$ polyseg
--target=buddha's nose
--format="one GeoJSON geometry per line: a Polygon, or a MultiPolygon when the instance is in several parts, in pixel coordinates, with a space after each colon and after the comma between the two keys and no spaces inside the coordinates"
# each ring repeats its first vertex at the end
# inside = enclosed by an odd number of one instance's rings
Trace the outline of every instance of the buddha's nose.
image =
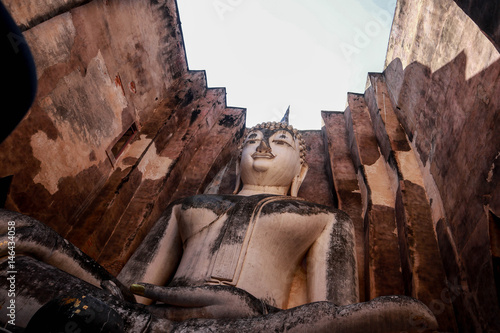
{"type": "Polygon", "coordinates": [[[262,153],[271,153],[271,148],[268,146],[264,140],[261,140],[259,145],[256,150],[257,152],[262,153]]]}

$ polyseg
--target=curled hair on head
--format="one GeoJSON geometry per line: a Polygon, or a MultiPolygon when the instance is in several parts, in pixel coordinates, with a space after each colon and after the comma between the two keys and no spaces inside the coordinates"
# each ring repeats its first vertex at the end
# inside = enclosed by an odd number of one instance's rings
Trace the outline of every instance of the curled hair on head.
{"type": "MultiPolygon", "coordinates": [[[[272,130],[282,129],[287,131],[291,133],[295,139],[299,140],[300,154],[300,160],[301,164],[305,163],[306,151],[306,145],[304,140],[298,130],[294,128],[290,125],[280,122],[264,122],[253,126],[250,130],[250,132],[260,129],[267,129],[272,130]]],[[[241,153],[242,146],[239,147],[241,153]]]]}

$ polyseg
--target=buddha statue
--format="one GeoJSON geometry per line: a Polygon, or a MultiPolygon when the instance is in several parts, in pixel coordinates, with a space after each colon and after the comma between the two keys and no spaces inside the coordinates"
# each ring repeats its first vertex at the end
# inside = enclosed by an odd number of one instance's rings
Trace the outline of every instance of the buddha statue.
{"type": "MultiPolygon", "coordinates": [[[[387,296],[359,304],[358,294],[354,232],[350,217],[340,210],[306,201],[296,196],[307,171],[305,144],[299,132],[285,122],[260,124],[251,129],[243,142],[237,170],[238,181],[233,195],[198,195],[173,202],[164,212],[117,277],[113,277],[95,262],[43,224],[23,215],[0,210],[0,220],[7,238],[8,223],[15,221],[17,235],[16,252],[29,254],[37,260],[23,259],[18,263],[24,267],[36,266],[33,278],[24,278],[23,284],[33,284],[24,290],[22,301],[36,303],[37,312],[31,320],[28,330],[46,325],[75,325],[84,332],[93,332],[114,318],[115,331],[140,332],[214,331],[223,332],[287,331],[298,332],[382,332],[419,331],[437,328],[436,319],[420,301],[404,296],[387,296]],[[106,314],[100,320],[96,315],[89,323],[84,314],[96,307],[106,314]],[[54,292],[50,295],[54,300],[47,303],[47,296],[38,297],[42,290],[47,295],[47,289],[54,292]],[[40,281],[50,281],[50,289],[40,281]]],[[[3,256],[8,252],[7,243],[3,242],[0,249],[3,256]]]]}

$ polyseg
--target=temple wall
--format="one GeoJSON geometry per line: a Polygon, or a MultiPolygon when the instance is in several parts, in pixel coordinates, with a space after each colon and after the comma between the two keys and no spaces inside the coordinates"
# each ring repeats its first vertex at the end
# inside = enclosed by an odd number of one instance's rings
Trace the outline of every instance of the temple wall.
{"type": "MultiPolygon", "coordinates": [[[[498,313],[498,282],[495,243],[490,241],[496,238],[499,211],[498,170],[500,147],[499,125],[500,55],[496,47],[471,19],[452,1],[399,1],[396,11],[387,54],[385,76],[396,114],[407,135],[411,147],[415,152],[423,177],[425,190],[430,201],[432,218],[448,283],[452,291],[449,295],[440,297],[437,301],[453,304],[460,332],[499,330],[498,313]]],[[[481,5],[482,10],[489,7],[481,5]]]]}
{"type": "Polygon", "coordinates": [[[89,2],[89,0],[71,0],[67,1],[63,0],[42,0],[34,2],[10,0],[6,0],[2,2],[7,7],[13,18],[21,30],[24,31],[29,29],[51,18],[68,11],[73,8],[89,2]]]}
{"type": "Polygon", "coordinates": [[[500,50],[500,20],[498,19],[500,16],[500,4],[496,1],[467,0],[454,0],[460,7],[478,26],[496,46],[497,50],[500,50]]]}
{"type": "Polygon", "coordinates": [[[398,2],[388,47],[385,72],[381,74],[369,73],[366,91],[362,94],[347,94],[348,106],[343,114],[332,112],[323,112],[334,184],[340,207],[349,212],[356,226],[358,215],[365,221],[356,234],[359,275],[365,290],[365,299],[393,293],[404,293],[422,301],[434,312],[440,324],[440,331],[473,332],[495,331],[499,329],[499,269],[498,168],[500,152],[499,121],[499,54],[491,34],[481,30],[482,22],[474,21],[453,1],[404,1],[398,2]],[[362,269],[359,264],[359,259],[365,261],[362,269]]]}
{"type": "Polygon", "coordinates": [[[444,268],[440,256],[438,244],[431,214],[431,205],[426,194],[423,178],[414,152],[396,116],[395,108],[390,100],[384,74],[369,73],[368,85],[364,94],[348,93],[348,106],[344,112],[322,112],[325,136],[328,143],[333,182],[338,197],[339,207],[350,214],[356,229],[356,249],[360,287],[360,300],[365,301],[384,295],[404,294],[418,299],[428,306],[435,314],[442,331],[457,331],[452,305],[439,300],[443,292],[448,290],[444,268]]]}
{"type": "Polygon", "coordinates": [[[199,193],[211,179],[216,168],[227,163],[235,151],[245,123],[245,110],[226,107],[225,89],[207,89],[205,72],[188,71],[175,1],[95,1],[7,1],[6,5],[21,28],[33,55],[37,70],[38,84],[37,96],[27,116],[0,146],[0,177],[12,177],[5,208],[25,213],[42,221],[70,240],[113,272],[117,273],[167,204],[176,197],[199,193]],[[186,187],[178,186],[182,180],[186,187]],[[119,147],[128,141],[123,150],[119,147]]]}
{"type": "Polygon", "coordinates": [[[467,62],[464,69],[467,80],[495,62],[499,57],[499,53],[491,42],[478,27],[475,22],[462,11],[454,1],[444,0],[430,1],[403,0],[398,2],[395,13],[395,19],[392,26],[386,58],[386,68],[393,59],[400,59],[403,69],[415,61],[427,67],[434,72],[450,62],[463,52],[467,58],[473,60],[467,62]]]}

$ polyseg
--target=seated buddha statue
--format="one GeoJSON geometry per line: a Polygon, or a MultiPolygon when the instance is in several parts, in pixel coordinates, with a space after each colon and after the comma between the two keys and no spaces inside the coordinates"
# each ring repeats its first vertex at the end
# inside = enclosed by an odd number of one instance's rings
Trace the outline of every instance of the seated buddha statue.
{"type": "MultiPolygon", "coordinates": [[[[287,331],[298,332],[311,331],[366,332],[419,331],[436,328],[437,324],[431,312],[419,301],[403,296],[389,296],[362,303],[358,299],[354,230],[349,216],[342,211],[298,198],[297,194],[308,168],[305,158],[306,148],[299,132],[286,123],[263,123],[251,129],[243,142],[237,170],[238,179],[235,193],[231,195],[198,195],[173,202],[163,213],[116,279],[73,246],[45,226],[19,214],[5,211],[0,214],[1,223],[18,219],[30,228],[19,227],[18,250],[28,249],[34,258],[66,271],[55,273],[41,263],[36,275],[71,274],[71,281],[53,283],[51,290],[65,289],[63,293],[54,291],[55,300],[42,307],[32,319],[28,328],[36,326],[39,332],[43,322],[49,321],[51,325],[68,325],[63,319],[47,320],[63,307],[71,305],[65,318],[74,318],[86,311],[76,312],[82,302],[90,302],[86,310],[94,306],[109,309],[117,319],[118,331],[137,332],[216,331],[222,332],[287,331]],[[81,296],[71,298],[63,297],[72,290],[81,291],[81,296]],[[137,296],[135,303],[126,286],[137,296]],[[82,287],[79,280],[90,282],[82,287]]],[[[92,332],[104,323],[94,318],[92,323],[81,321],[82,332],[92,332]]],[[[32,286],[31,293],[35,294],[44,287],[32,286]]]]}

